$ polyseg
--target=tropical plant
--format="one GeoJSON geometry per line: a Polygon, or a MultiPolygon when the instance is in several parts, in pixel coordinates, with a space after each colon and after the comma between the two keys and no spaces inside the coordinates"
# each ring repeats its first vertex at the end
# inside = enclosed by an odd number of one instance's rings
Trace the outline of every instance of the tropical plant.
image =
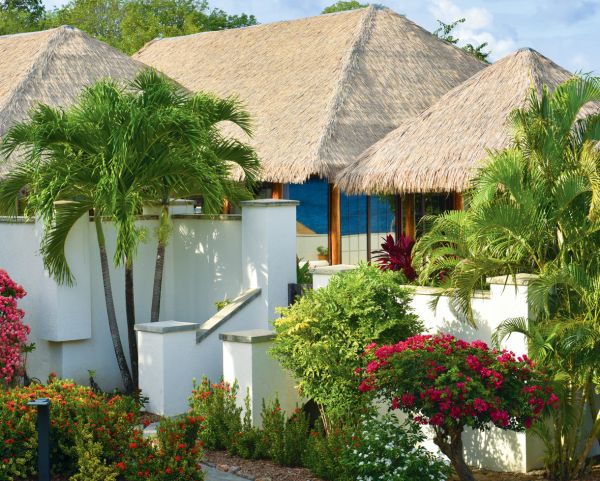
{"type": "Polygon", "coordinates": [[[560,85],[551,94],[546,87],[541,93],[531,90],[527,107],[513,112],[510,118],[513,134],[513,146],[498,152],[492,152],[488,161],[475,177],[468,195],[470,208],[467,212],[451,212],[429,220],[433,226],[415,245],[415,261],[421,268],[421,281],[445,273],[444,284],[460,309],[472,320],[470,300],[474,290],[484,285],[486,276],[528,273],[537,275],[528,282],[530,311],[529,319],[507,320],[497,334],[499,340],[514,332],[522,333],[529,339],[532,359],[549,367],[553,374],[555,389],[563,398],[562,408],[551,415],[551,428],[540,431],[549,449],[547,467],[552,478],[564,480],[578,477],[585,471],[589,452],[600,432],[600,415],[593,394],[600,384],[597,359],[599,355],[600,265],[596,253],[600,246],[600,153],[596,147],[600,137],[600,115],[587,108],[590,102],[600,102],[600,79],[575,77],[560,85]],[[591,429],[585,430],[586,409],[593,420],[591,429]],[[584,433],[583,444],[574,433],[584,433]]]}
{"type": "Polygon", "coordinates": [[[357,376],[354,371],[361,365],[361,356],[366,345],[372,342],[387,343],[422,332],[422,324],[411,312],[409,306],[410,292],[401,285],[406,281],[401,273],[390,271],[382,271],[376,267],[363,264],[352,270],[332,277],[328,285],[323,288],[309,291],[292,306],[279,310],[282,316],[273,323],[277,334],[272,352],[275,358],[298,380],[301,393],[319,404],[324,425],[330,431],[333,419],[347,421],[362,410],[369,410],[369,403],[357,390],[357,376]]]}
{"type": "MultiPolygon", "coordinates": [[[[202,92],[192,95],[173,82],[151,70],[147,70],[139,75],[132,84],[135,115],[131,126],[125,131],[127,146],[128,165],[132,182],[131,197],[141,202],[160,206],[157,249],[150,321],[155,323],[159,318],[165,250],[171,230],[169,203],[173,197],[202,197],[203,213],[220,213],[225,200],[235,204],[252,196],[252,188],[259,166],[255,152],[251,147],[222,133],[222,123],[228,122],[238,127],[248,135],[252,134],[250,116],[237,99],[230,97],[223,99],[202,92]],[[239,169],[238,174],[244,178],[244,183],[232,180],[234,166],[239,169]]],[[[129,228],[133,229],[132,217],[129,228]]]]}
{"type": "Polygon", "coordinates": [[[381,245],[381,250],[377,250],[373,252],[373,257],[379,264],[380,268],[384,270],[401,271],[409,281],[413,281],[417,276],[416,272],[412,265],[412,256],[411,254],[415,241],[409,237],[402,234],[396,242],[392,235],[388,234],[381,245]]]}
{"type": "Polygon", "coordinates": [[[467,342],[446,334],[416,336],[392,345],[372,345],[368,348],[363,380],[359,389],[363,392],[374,392],[394,409],[398,409],[408,414],[409,418],[416,423],[430,425],[434,432],[434,441],[443,453],[449,458],[461,481],[474,481],[473,476],[463,457],[462,433],[467,425],[475,429],[486,430],[492,425],[502,429],[521,430],[531,427],[548,407],[558,408],[559,399],[549,386],[546,377],[527,356],[516,358],[512,352],[492,350],[482,341],[467,342]]]}
{"type": "Polygon", "coordinates": [[[137,384],[137,344],[134,330],[135,312],[133,265],[138,246],[146,234],[135,222],[145,204],[161,205],[151,313],[151,321],[158,321],[165,248],[170,230],[168,204],[172,196],[198,195],[202,197],[206,212],[216,212],[221,208],[224,197],[235,202],[250,195],[246,186],[252,183],[258,164],[253,150],[244,144],[219,134],[217,124],[228,119],[249,133],[249,117],[234,98],[220,99],[205,93],[190,95],[173,82],[152,70],[144,70],[125,86],[105,79],[86,89],[74,106],[65,111],[41,105],[32,112],[30,120],[13,126],[8,132],[3,145],[5,155],[26,153],[24,161],[11,171],[0,187],[0,206],[13,211],[16,200],[24,188],[28,188],[27,214],[41,216],[46,226],[41,250],[48,271],[60,282],[74,282],[64,252],[66,237],[79,218],[93,208],[99,247],[109,324],[125,389],[130,392],[137,384]],[[124,266],[126,311],[131,374],[122,349],[113,301],[105,239],[102,227],[103,217],[116,223],[117,235],[114,264],[124,266]],[[240,167],[246,184],[234,182],[230,177],[233,164],[240,167]]]}
{"type": "Polygon", "coordinates": [[[30,332],[30,328],[22,322],[25,312],[17,306],[17,302],[27,294],[23,287],[14,282],[4,270],[0,269],[0,388],[11,385],[19,375],[24,374],[25,360],[23,353],[30,350],[26,343],[27,337],[30,332]]]}

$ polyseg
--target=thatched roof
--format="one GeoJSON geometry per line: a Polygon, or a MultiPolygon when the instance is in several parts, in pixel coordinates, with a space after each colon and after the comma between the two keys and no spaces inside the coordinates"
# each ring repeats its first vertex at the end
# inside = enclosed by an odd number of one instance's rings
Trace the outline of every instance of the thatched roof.
{"type": "MultiPolygon", "coordinates": [[[[101,78],[110,77],[121,80],[133,78],[139,69],[145,66],[110,46],[89,36],[85,33],[73,27],[63,26],[46,31],[0,36],[0,135],[4,135],[7,129],[14,123],[25,119],[30,109],[40,102],[55,106],[67,106],[72,103],[84,87],[101,78]]],[[[3,170],[9,168],[5,163],[3,170]]]]}
{"type": "Polygon", "coordinates": [[[418,114],[449,90],[483,68],[484,64],[390,10],[371,6],[364,9],[236,29],[154,40],[135,54],[135,58],[160,70],[189,89],[213,91],[220,95],[238,94],[255,118],[255,133],[251,142],[256,147],[263,165],[263,179],[276,182],[303,182],[312,174],[332,178],[338,170],[406,119],[418,114]]]}
{"type": "Polygon", "coordinates": [[[486,148],[492,150],[509,147],[511,139],[507,122],[509,114],[515,109],[525,105],[529,89],[533,86],[539,90],[545,84],[552,89],[573,75],[533,49],[522,49],[499,60],[449,92],[427,110],[414,119],[405,123],[369,148],[339,174],[336,180],[340,187],[349,193],[403,193],[464,191],[476,169],[487,156],[486,148]]]}

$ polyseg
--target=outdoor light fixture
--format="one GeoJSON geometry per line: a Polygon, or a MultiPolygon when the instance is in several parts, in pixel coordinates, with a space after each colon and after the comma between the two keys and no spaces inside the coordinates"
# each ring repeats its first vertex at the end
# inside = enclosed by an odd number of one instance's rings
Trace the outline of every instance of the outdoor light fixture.
{"type": "Polygon", "coordinates": [[[37,421],[38,443],[38,477],[39,481],[50,481],[50,400],[47,398],[40,398],[28,403],[29,406],[35,406],[37,409],[37,421]]]}

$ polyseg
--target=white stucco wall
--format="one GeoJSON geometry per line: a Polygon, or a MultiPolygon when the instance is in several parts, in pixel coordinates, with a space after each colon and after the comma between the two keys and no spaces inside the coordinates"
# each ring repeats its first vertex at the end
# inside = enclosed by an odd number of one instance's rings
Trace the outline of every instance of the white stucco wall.
{"type": "MultiPolygon", "coordinates": [[[[79,221],[67,239],[67,259],[76,278],[75,286],[59,286],[45,273],[38,249],[43,227],[36,223],[16,223],[8,219],[0,219],[0,267],[6,270],[12,278],[24,286],[28,294],[21,304],[26,312],[25,322],[33,329],[29,340],[36,343],[37,348],[28,358],[28,373],[44,381],[51,371],[80,382],[87,382],[89,369],[96,371],[96,379],[102,388],[108,390],[119,387],[121,383],[108,327],[96,235],[94,224],[86,216],[79,221]]],[[[203,322],[216,312],[214,303],[219,300],[236,297],[242,289],[241,242],[241,222],[239,216],[221,216],[214,218],[203,216],[181,216],[173,220],[172,237],[166,252],[161,309],[161,320],[173,319],[199,323],[203,322]]],[[[146,230],[146,241],[140,244],[134,267],[134,274],[137,323],[149,321],[156,244],[155,235],[157,220],[139,220],[138,225],[146,230]]],[[[124,271],[112,264],[116,233],[109,223],[104,223],[110,264],[114,299],[123,345],[127,353],[125,306],[124,299],[124,271]]]]}

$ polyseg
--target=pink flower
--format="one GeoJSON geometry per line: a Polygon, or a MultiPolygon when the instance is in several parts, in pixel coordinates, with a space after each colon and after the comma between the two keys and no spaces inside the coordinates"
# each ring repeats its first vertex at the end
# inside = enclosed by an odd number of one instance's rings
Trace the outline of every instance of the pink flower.
{"type": "Polygon", "coordinates": [[[473,407],[479,414],[488,410],[489,406],[485,401],[479,398],[476,398],[473,402],[473,407]]]}

